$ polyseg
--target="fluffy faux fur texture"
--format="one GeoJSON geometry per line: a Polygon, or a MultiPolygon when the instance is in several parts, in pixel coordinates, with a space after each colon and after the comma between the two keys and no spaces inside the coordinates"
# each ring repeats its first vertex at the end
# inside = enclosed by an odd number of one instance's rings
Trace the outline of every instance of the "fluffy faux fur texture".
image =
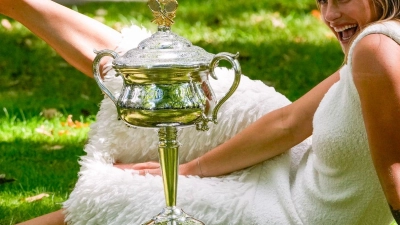
{"type": "MultiPolygon", "coordinates": [[[[75,188],[64,205],[66,213],[66,220],[71,224],[79,225],[100,224],[114,225],[131,224],[141,224],[160,212],[165,205],[161,177],[149,175],[141,176],[133,174],[131,170],[121,170],[113,167],[113,163],[117,161],[125,163],[142,162],[151,160],[158,161],[157,149],[158,141],[157,129],[128,128],[122,121],[118,120],[116,108],[112,101],[106,97],[102,102],[97,117],[97,122],[92,124],[88,143],[85,147],[87,155],[82,157],[79,178],[75,188]]],[[[258,201],[255,196],[260,186],[265,167],[261,164],[248,169],[225,176],[213,178],[201,178],[194,176],[189,177],[179,176],[178,189],[178,206],[182,207],[185,211],[208,224],[259,224],[253,215],[255,211],[251,212],[254,202],[258,201]]],[[[205,132],[198,131],[193,127],[179,129],[178,138],[181,144],[179,157],[181,163],[194,159],[227,140],[266,113],[291,103],[288,99],[260,81],[253,81],[243,75],[240,84],[237,90],[221,108],[218,114],[218,124],[210,124],[210,129],[205,132]]],[[[122,52],[136,46],[139,42],[150,35],[145,29],[135,26],[122,31],[124,38],[117,51],[122,52]]],[[[210,79],[211,85],[218,99],[222,97],[230,87],[233,81],[233,71],[223,68],[217,68],[216,72],[219,80],[210,79]]],[[[285,168],[294,167],[309,144],[305,142],[295,148],[288,154],[276,158],[278,164],[282,161],[285,168]]],[[[117,97],[122,85],[122,78],[115,77],[115,73],[111,68],[106,75],[105,84],[117,97]]],[[[284,169],[284,175],[289,180],[289,169],[284,169]]]]}

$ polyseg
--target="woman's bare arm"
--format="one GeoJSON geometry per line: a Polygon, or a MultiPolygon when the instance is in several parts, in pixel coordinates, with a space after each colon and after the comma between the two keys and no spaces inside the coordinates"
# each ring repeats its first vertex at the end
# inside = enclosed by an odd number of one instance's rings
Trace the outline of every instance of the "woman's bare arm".
{"type": "Polygon", "coordinates": [[[92,76],[92,63],[95,56],[94,49],[100,50],[105,49],[115,49],[121,38],[120,33],[109,27],[95,20],[61,5],[49,0],[0,0],[0,13],[10,17],[18,21],[28,28],[36,35],[48,43],[53,48],[70,64],[88,76],[92,76]]]}
{"type": "MultiPolygon", "coordinates": [[[[336,72],[322,82],[301,98],[292,104],[277,110],[271,112],[262,117],[231,139],[212,150],[199,158],[180,166],[179,173],[183,175],[218,176],[249,167],[273,157],[282,153],[299,143],[311,135],[312,131],[312,124],[313,116],[322,98],[330,87],[339,79],[339,72],[336,72]]],[[[150,173],[153,174],[160,174],[157,162],[149,162],[132,165],[127,165],[117,164],[116,166],[122,169],[126,168],[139,170],[140,174],[150,173]]]]}
{"type": "Polygon", "coordinates": [[[181,166],[180,171],[183,175],[190,174],[208,176],[218,176],[249,167],[278,155],[288,150],[311,135],[313,129],[312,124],[313,116],[322,98],[330,87],[339,79],[339,72],[336,72],[318,85],[300,99],[289,105],[265,115],[228,141],[224,143],[202,156],[199,163],[196,159],[181,166]],[[198,169],[200,163],[201,171],[198,169]]]}
{"type": "Polygon", "coordinates": [[[400,223],[400,120],[400,46],[388,37],[381,34],[373,34],[365,37],[359,42],[355,48],[353,58],[353,71],[354,81],[360,97],[363,115],[368,137],[369,145],[373,161],[384,192],[397,222],[400,223]]]}

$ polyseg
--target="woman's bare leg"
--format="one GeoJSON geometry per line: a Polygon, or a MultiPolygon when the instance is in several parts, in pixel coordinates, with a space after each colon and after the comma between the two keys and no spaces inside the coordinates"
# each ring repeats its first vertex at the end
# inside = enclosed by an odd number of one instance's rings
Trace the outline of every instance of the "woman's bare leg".
{"type": "Polygon", "coordinates": [[[39,217],[33,219],[22,223],[17,224],[19,225],[63,225],[67,224],[64,221],[64,215],[62,211],[63,210],[59,210],[39,217]]]}
{"type": "Polygon", "coordinates": [[[18,21],[28,28],[36,35],[47,42],[53,48],[70,64],[88,76],[92,76],[92,63],[95,56],[94,49],[100,50],[105,49],[115,49],[119,42],[121,37],[119,32],[93,19],[54,2],[50,0],[0,0],[0,13],[5,15],[18,21]]]}

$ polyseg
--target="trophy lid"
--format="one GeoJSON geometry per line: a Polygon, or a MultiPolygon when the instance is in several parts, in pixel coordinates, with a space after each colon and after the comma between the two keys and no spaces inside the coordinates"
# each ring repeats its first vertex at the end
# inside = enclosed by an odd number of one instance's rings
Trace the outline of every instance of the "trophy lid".
{"type": "Polygon", "coordinates": [[[213,58],[214,55],[197,46],[195,46],[188,40],[172,32],[170,27],[174,22],[173,20],[178,4],[177,0],[149,0],[148,5],[152,11],[155,18],[153,20],[158,26],[158,31],[148,38],[139,43],[138,47],[130,50],[120,57],[116,58],[113,62],[114,68],[119,69],[144,69],[167,68],[192,68],[207,67],[213,58]]]}

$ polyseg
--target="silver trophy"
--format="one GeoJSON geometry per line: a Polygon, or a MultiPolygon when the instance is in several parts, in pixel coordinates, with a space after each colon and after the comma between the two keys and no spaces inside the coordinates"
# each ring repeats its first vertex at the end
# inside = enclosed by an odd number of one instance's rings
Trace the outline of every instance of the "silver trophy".
{"type": "Polygon", "coordinates": [[[178,177],[178,152],[179,144],[177,140],[177,128],[196,125],[197,130],[205,131],[209,129],[208,122],[217,123],[217,113],[222,104],[233,94],[240,82],[241,70],[238,60],[238,54],[222,53],[214,55],[197,46],[193,46],[190,41],[173,33],[170,28],[172,24],[178,4],[177,0],[149,0],[148,5],[154,15],[153,21],[158,25],[158,31],[148,38],[139,43],[138,47],[130,50],[122,56],[111,50],[105,50],[97,51],[93,64],[94,78],[103,92],[113,101],[116,106],[119,118],[129,126],[133,127],[150,128],[158,128],[159,142],[158,152],[164,188],[166,207],[149,221],[141,224],[158,224],[173,225],[204,224],[204,223],[188,215],[176,205],[178,177]],[[230,62],[235,72],[235,78],[231,87],[222,99],[217,100],[209,82],[209,74],[212,78],[218,79],[214,71],[220,60],[225,60],[230,62]],[[123,86],[117,99],[105,85],[99,73],[100,67],[100,60],[105,56],[113,57],[113,68],[123,79],[123,86]]]}

